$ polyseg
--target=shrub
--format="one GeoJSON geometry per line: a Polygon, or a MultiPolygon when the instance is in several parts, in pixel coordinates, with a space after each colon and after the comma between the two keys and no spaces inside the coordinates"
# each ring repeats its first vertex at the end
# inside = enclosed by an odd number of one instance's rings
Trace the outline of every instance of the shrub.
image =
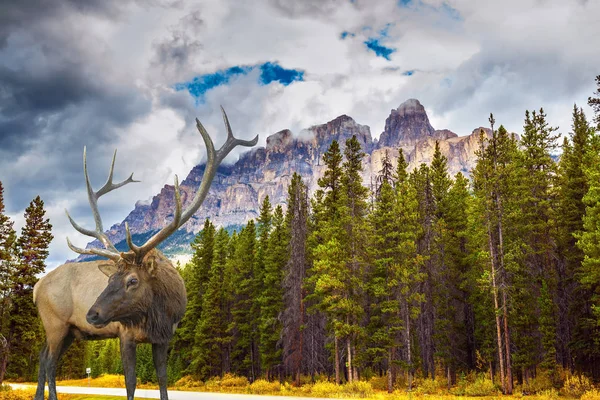
{"type": "Polygon", "coordinates": [[[341,386],[341,392],[344,396],[351,397],[366,398],[374,395],[374,391],[373,388],[369,382],[361,381],[354,381],[341,386]]]}
{"type": "Polygon", "coordinates": [[[554,388],[550,388],[552,389],[543,390],[537,393],[537,397],[541,400],[558,400],[559,396],[558,392],[554,388]]]}
{"type": "Polygon", "coordinates": [[[109,388],[124,388],[125,386],[124,376],[122,375],[104,374],[94,380],[94,386],[98,387],[109,388]]]}
{"type": "Polygon", "coordinates": [[[368,381],[371,385],[373,389],[377,390],[381,390],[383,391],[388,389],[387,384],[388,386],[388,377],[385,375],[381,376],[372,376],[368,381]]]}
{"type": "Polygon", "coordinates": [[[24,390],[13,390],[8,386],[3,386],[0,392],[0,400],[28,400],[32,399],[34,395],[34,391],[24,390]]]}
{"type": "Polygon", "coordinates": [[[593,387],[589,378],[583,375],[575,375],[571,376],[567,376],[564,383],[562,391],[567,395],[578,397],[582,396],[584,393],[593,389],[593,387]]]}
{"type": "Polygon", "coordinates": [[[338,395],[339,391],[339,386],[334,383],[326,381],[320,381],[312,385],[310,393],[315,397],[334,397],[338,395]]]}
{"type": "Polygon", "coordinates": [[[275,392],[281,392],[281,384],[278,382],[270,382],[266,380],[262,379],[258,379],[249,386],[249,393],[254,394],[271,394],[275,392]]]}
{"type": "Polygon", "coordinates": [[[7,391],[13,390],[12,389],[12,387],[8,385],[3,384],[1,385],[0,386],[0,392],[7,391]]]}
{"type": "Polygon", "coordinates": [[[467,383],[464,387],[464,395],[469,396],[484,396],[493,395],[497,393],[497,389],[493,382],[488,378],[484,375],[480,375],[471,383],[467,383]]]}
{"type": "Polygon", "coordinates": [[[419,382],[415,391],[416,394],[438,394],[439,391],[440,393],[440,384],[437,380],[427,378],[419,382]]]}
{"type": "Polygon", "coordinates": [[[232,374],[226,373],[223,377],[220,382],[220,386],[229,388],[234,387],[246,387],[249,383],[248,379],[245,377],[236,376],[232,374]]]}
{"type": "Polygon", "coordinates": [[[600,390],[594,389],[589,389],[591,390],[587,390],[581,397],[581,400],[600,400],[600,390]]]}
{"type": "Polygon", "coordinates": [[[525,381],[523,384],[522,390],[524,394],[529,394],[536,393],[540,394],[547,391],[554,389],[554,383],[552,378],[548,372],[541,372],[536,375],[536,377],[531,379],[526,383],[525,381]]]}
{"type": "Polygon", "coordinates": [[[192,376],[188,375],[186,375],[179,379],[174,385],[175,387],[184,388],[189,388],[202,386],[202,382],[194,380],[192,376]]]}

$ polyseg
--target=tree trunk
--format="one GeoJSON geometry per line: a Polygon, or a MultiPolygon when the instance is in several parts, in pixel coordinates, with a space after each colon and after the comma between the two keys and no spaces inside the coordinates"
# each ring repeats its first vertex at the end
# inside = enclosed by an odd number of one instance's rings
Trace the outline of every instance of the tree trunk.
{"type": "Polygon", "coordinates": [[[347,342],[347,363],[348,363],[347,367],[348,379],[348,383],[351,383],[353,380],[352,356],[351,347],[351,339],[352,338],[348,337],[347,342]]]}
{"type": "Polygon", "coordinates": [[[334,335],[335,355],[335,376],[336,384],[339,385],[340,383],[340,379],[339,358],[338,337],[334,335]]]}
{"type": "Polygon", "coordinates": [[[504,359],[502,347],[503,342],[502,339],[502,325],[499,311],[498,290],[496,281],[495,254],[493,243],[492,235],[490,227],[491,223],[489,213],[488,215],[488,242],[490,250],[492,277],[492,283],[494,303],[494,310],[496,322],[497,340],[500,375],[500,379],[502,383],[503,393],[506,394],[506,386],[504,366],[504,359]]]}
{"type": "Polygon", "coordinates": [[[392,393],[393,391],[393,378],[392,374],[393,356],[393,350],[390,348],[388,352],[388,362],[387,379],[388,393],[392,393]]]}
{"type": "Polygon", "coordinates": [[[506,394],[512,395],[513,389],[513,384],[511,363],[510,344],[510,339],[508,325],[506,290],[503,290],[503,301],[504,323],[504,337],[505,341],[506,363],[506,394]]]}

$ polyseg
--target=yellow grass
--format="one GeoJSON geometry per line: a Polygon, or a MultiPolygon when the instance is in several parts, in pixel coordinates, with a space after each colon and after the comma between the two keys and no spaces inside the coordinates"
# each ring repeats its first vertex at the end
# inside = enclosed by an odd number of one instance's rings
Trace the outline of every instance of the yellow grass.
{"type": "MultiPolygon", "coordinates": [[[[196,380],[189,376],[184,377],[175,383],[169,390],[269,395],[276,396],[287,396],[333,398],[359,398],[373,400],[451,400],[473,398],[484,400],[508,399],[547,400],[572,399],[600,400],[600,391],[593,388],[589,382],[575,379],[567,380],[565,387],[559,391],[553,388],[540,390],[535,394],[524,395],[517,386],[514,396],[503,396],[483,375],[475,377],[462,385],[458,385],[448,392],[440,382],[428,380],[415,380],[416,386],[412,392],[407,393],[405,389],[397,389],[392,393],[387,393],[383,379],[374,378],[368,382],[362,381],[349,384],[337,385],[324,378],[314,383],[306,382],[298,388],[288,383],[271,382],[261,379],[250,384],[246,378],[227,374],[222,377],[214,377],[205,382],[196,380]]],[[[90,387],[125,388],[124,377],[120,375],[104,375],[90,380],[90,387]]],[[[25,395],[14,391],[9,395],[0,393],[0,400],[13,400],[30,399],[32,394],[25,395]]],[[[88,386],[88,379],[58,381],[57,385],[70,386],[88,386]]],[[[89,396],[62,395],[61,400],[76,400],[91,399],[89,396]]],[[[158,389],[156,384],[138,384],[137,388],[158,389]]],[[[98,399],[111,399],[106,397],[98,397],[98,399]]]]}

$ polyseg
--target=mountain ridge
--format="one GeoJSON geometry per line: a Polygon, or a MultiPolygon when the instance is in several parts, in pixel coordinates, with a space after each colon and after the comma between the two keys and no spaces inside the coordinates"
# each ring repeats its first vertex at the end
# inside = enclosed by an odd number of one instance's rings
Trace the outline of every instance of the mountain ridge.
{"type": "MultiPolygon", "coordinates": [[[[294,172],[300,173],[312,196],[317,187],[318,178],[322,176],[326,167],[322,162],[322,157],[333,140],[337,140],[343,152],[346,140],[356,135],[365,153],[362,178],[365,185],[370,185],[371,179],[382,169],[382,161],[387,151],[395,166],[397,156],[401,147],[411,170],[421,164],[431,162],[436,141],[439,142],[441,152],[448,158],[448,168],[451,175],[461,172],[467,176],[475,161],[475,153],[479,146],[479,133],[482,128],[488,137],[492,131],[488,128],[477,127],[470,135],[460,136],[447,129],[436,130],[431,125],[423,105],[416,99],[410,99],[391,111],[379,140],[373,140],[369,126],[359,124],[350,116],[343,114],[323,124],[314,125],[304,130],[302,135],[295,135],[287,128],[267,136],[265,147],[256,147],[240,155],[238,161],[231,165],[220,165],[208,194],[201,208],[182,227],[177,237],[188,242],[180,243],[176,240],[166,241],[160,248],[167,253],[189,252],[189,237],[201,230],[205,219],[209,217],[216,226],[240,226],[258,217],[259,207],[267,194],[273,205],[285,204],[288,186],[294,172]]],[[[138,201],[133,209],[121,223],[115,224],[106,232],[114,244],[125,241],[125,221],[129,224],[132,233],[141,239],[151,232],[159,230],[172,219],[174,208],[174,186],[166,184],[149,203],[138,201]]],[[[191,201],[200,184],[205,165],[199,164],[193,168],[180,185],[183,208],[191,201]]],[[[79,256],[76,261],[88,260],[91,256],[79,256]]],[[[93,241],[87,247],[99,247],[99,242],[93,241]]]]}

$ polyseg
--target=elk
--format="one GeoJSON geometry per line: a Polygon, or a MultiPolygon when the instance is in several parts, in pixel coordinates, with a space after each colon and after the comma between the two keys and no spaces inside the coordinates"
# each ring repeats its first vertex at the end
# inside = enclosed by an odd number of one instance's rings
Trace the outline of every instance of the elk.
{"type": "Polygon", "coordinates": [[[97,191],[93,191],[88,175],[85,147],[83,155],[83,166],[89,203],[96,225],[95,230],[89,230],[78,225],[65,209],[68,218],[75,230],[98,240],[105,248],[77,248],[66,238],[70,249],[80,254],[100,256],[109,260],[64,264],[50,272],[35,285],[33,295],[46,335],[46,342],[41,351],[38,378],[38,385],[34,400],[43,400],[46,379],[49,387],[49,400],[56,400],[56,370],[58,362],[75,338],[89,340],[119,338],[127,395],[128,400],[133,399],[136,386],[136,346],[140,343],[151,343],[154,364],[159,384],[161,400],[167,400],[167,361],[168,345],[180,320],[184,315],[187,299],[183,280],[171,263],[156,247],[185,223],[199,208],[207,195],[218,166],[231,150],[239,145],[252,148],[257,142],[258,136],[249,141],[234,138],[227,116],[221,106],[223,118],[227,132],[227,140],[219,150],[215,151],[214,144],[202,124],[196,118],[196,125],[206,145],[208,159],[200,186],[189,206],[183,211],[177,175],[174,184],[175,208],[173,220],[141,246],[134,245],[128,223],[125,227],[128,251],[119,253],[104,231],[97,203],[99,198],[105,194],[135,181],[132,174],[124,181],[113,184],[113,173],[116,155],[115,149],[106,184],[97,191]]]}

